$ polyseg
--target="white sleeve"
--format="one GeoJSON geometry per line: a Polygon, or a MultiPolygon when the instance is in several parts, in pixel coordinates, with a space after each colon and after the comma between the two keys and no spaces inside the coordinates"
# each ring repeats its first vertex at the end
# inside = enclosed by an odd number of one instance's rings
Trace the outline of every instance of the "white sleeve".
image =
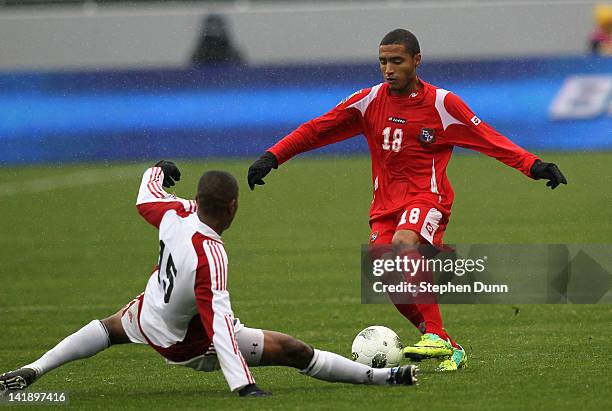
{"type": "Polygon", "coordinates": [[[167,211],[174,210],[180,213],[194,213],[197,208],[195,200],[187,200],[179,198],[172,194],[167,193],[163,188],[162,184],[164,177],[164,173],[160,167],[153,167],[146,170],[142,178],[136,204],[139,212],[148,222],[157,227],[159,226],[163,217],[167,211]]]}

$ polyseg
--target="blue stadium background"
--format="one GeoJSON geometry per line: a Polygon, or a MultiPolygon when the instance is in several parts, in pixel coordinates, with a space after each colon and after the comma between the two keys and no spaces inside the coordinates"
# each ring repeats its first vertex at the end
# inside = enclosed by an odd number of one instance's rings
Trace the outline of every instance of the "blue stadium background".
{"type": "MultiPolygon", "coordinates": [[[[366,64],[257,67],[223,67],[200,70],[158,70],[90,71],[0,74],[0,164],[65,162],[70,161],[133,160],[156,158],[227,157],[256,155],[301,123],[325,112],[354,91],[381,82],[376,61],[366,64]]],[[[529,149],[576,150],[612,149],[611,120],[609,112],[588,120],[551,121],[548,112],[565,79],[573,75],[612,74],[612,59],[589,57],[563,58],[448,62],[431,62],[424,64],[420,73],[422,79],[459,94],[480,117],[519,144],[529,149]]],[[[326,152],[345,153],[364,152],[368,149],[361,137],[326,148],[326,152]]]]}

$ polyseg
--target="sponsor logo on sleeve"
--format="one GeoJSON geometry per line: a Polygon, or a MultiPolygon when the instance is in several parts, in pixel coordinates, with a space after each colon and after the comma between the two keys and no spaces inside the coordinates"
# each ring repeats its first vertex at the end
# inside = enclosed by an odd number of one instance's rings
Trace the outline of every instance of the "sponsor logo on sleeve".
{"type": "Polygon", "coordinates": [[[474,116],[471,118],[471,122],[475,125],[478,126],[482,121],[476,116],[474,116]]]}

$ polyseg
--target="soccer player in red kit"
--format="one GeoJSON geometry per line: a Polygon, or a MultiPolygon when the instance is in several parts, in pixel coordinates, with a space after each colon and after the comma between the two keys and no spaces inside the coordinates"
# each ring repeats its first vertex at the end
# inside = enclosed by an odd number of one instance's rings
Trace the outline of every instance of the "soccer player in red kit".
{"type": "MultiPolygon", "coordinates": [[[[370,213],[370,243],[412,246],[422,243],[441,245],[444,232],[450,216],[454,193],[445,171],[455,145],[478,151],[494,158],[534,179],[548,179],[547,185],[553,189],[568,182],[555,164],[547,163],[513,143],[479,118],[458,96],[446,90],[427,83],[417,76],[417,69],[421,62],[420,46],[415,36],[407,30],[395,29],[383,37],[379,49],[379,60],[384,83],[357,91],[327,113],[303,124],[266,151],[249,169],[248,180],[251,189],[264,183],[263,178],[274,168],[300,153],[363,134],[368,142],[372,163],[373,198],[370,213]]],[[[456,370],[466,365],[466,353],[444,330],[438,304],[396,304],[397,309],[423,333],[420,342],[405,348],[405,355],[412,359],[435,358],[443,359],[438,368],[442,371],[456,370]]]]}

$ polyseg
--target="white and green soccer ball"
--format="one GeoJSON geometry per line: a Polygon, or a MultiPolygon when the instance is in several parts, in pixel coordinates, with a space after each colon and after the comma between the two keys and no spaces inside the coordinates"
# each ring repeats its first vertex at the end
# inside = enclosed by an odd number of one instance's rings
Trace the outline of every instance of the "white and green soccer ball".
{"type": "Polygon", "coordinates": [[[392,330],[383,326],[370,326],[358,333],[352,344],[352,359],[357,362],[375,368],[394,367],[399,365],[401,359],[403,354],[403,346],[397,334],[392,330]]]}

